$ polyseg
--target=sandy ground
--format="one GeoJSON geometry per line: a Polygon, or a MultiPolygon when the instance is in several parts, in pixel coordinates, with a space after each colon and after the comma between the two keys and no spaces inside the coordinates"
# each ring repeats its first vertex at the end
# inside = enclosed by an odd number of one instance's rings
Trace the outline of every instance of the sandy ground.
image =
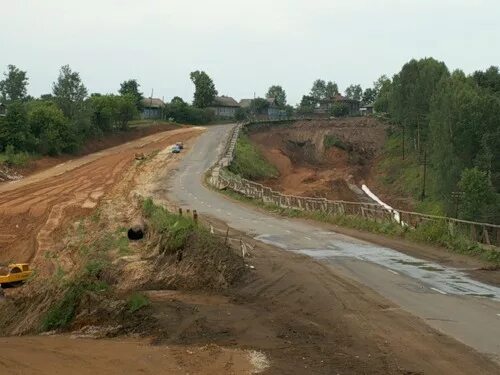
{"type": "Polygon", "coordinates": [[[134,160],[135,153],[147,153],[164,148],[178,141],[184,141],[200,133],[198,128],[183,128],[152,135],[115,147],[77,159],[72,160],[15,182],[0,184],[0,226],[3,230],[0,234],[0,263],[15,262],[31,262],[36,264],[35,255],[42,256],[45,251],[54,249],[58,229],[70,220],[90,213],[108,190],[118,182],[128,167],[134,160]]]}
{"type": "Polygon", "coordinates": [[[249,374],[258,368],[254,363],[252,352],[242,350],[221,348],[215,345],[208,345],[200,347],[170,346],[152,346],[145,340],[122,339],[112,340],[75,339],[66,336],[54,336],[52,337],[34,337],[0,338],[1,353],[0,358],[0,373],[14,375],[33,375],[66,374],[82,375],[135,374],[249,374]]]}

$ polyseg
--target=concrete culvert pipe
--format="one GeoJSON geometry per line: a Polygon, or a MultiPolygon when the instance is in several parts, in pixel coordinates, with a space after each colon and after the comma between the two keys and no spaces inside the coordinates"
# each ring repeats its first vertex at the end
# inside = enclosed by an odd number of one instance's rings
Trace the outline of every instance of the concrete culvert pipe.
{"type": "Polygon", "coordinates": [[[139,219],[134,220],[127,233],[128,237],[129,240],[133,240],[134,241],[139,240],[143,238],[146,232],[146,226],[143,219],[141,218],[137,218],[139,219]]]}

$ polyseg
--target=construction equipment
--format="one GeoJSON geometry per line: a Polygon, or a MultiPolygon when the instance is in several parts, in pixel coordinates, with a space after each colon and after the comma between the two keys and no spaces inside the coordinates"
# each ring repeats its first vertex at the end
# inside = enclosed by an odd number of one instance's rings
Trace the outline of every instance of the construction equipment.
{"type": "Polygon", "coordinates": [[[0,286],[4,287],[5,286],[11,286],[20,284],[29,278],[33,274],[33,270],[31,270],[29,264],[23,263],[17,264],[10,264],[8,267],[8,275],[0,275],[0,286]]]}

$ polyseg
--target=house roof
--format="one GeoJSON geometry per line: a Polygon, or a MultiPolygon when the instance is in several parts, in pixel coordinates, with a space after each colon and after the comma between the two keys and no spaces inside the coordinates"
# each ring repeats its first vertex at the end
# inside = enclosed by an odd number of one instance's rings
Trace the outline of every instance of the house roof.
{"type": "Polygon", "coordinates": [[[251,103],[254,100],[252,99],[241,99],[239,103],[239,104],[242,108],[246,108],[250,107],[251,103]]]}
{"type": "MultiPolygon", "coordinates": [[[[251,103],[254,99],[241,99],[239,104],[242,108],[246,108],[250,107],[251,103]]],[[[271,106],[276,106],[276,99],[274,98],[265,98],[265,99],[269,104],[271,106]]]]}
{"type": "Polygon", "coordinates": [[[240,107],[240,104],[237,103],[234,98],[226,96],[216,96],[212,105],[212,106],[219,107],[240,107]]]}
{"type": "Polygon", "coordinates": [[[160,108],[165,106],[165,104],[162,99],[156,98],[143,98],[141,102],[144,108],[160,108]]]}
{"type": "Polygon", "coordinates": [[[333,101],[342,102],[360,102],[357,100],[345,97],[340,94],[336,94],[333,98],[333,101]]]}

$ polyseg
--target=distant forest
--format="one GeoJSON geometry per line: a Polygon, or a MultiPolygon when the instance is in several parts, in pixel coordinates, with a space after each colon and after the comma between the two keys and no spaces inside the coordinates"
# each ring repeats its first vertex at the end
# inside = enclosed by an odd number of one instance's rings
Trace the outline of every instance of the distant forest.
{"type": "Polygon", "coordinates": [[[375,111],[387,114],[389,121],[393,123],[401,143],[400,147],[401,157],[412,157],[421,164],[425,163],[428,171],[427,189],[422,191],[422,197],[441,202],[445,213],[465,219],[500,223],[500,75],[498,67],[491,67],[485,71],[477,71],[468,76],[459,70],[451,72],[444,63],[431,58],[411,60],[391,79],[384,79],[375,102],[375,111]]]}

